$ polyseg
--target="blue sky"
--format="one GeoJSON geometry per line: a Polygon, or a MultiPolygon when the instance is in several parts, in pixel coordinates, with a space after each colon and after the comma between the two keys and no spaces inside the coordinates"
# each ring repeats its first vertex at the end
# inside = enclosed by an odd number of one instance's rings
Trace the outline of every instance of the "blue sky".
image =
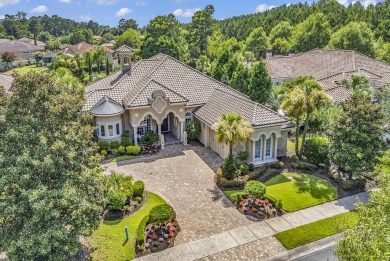
{"type": "MultiPolygon", "coordinates": [[[[146,24],[153,18],[158,15],[165,15],[173,12],[181,22],[189,22],[194,12],[205,7],[206,5],[211,4],[215,6],[215,18],[221,19],[239,15],[260,12],[284,3],[288,4],[298,2],[293,0],[278,0],[274,1],[270,0],[0,0],[0,19],[6,14],[13,14],[19,11],[23,11],[27,12],[29,17],[35,15],[57,15],[79,21],[86,21],[93,20],[104,25],[116,26],[121,18],[127,19],[132,18],[136,20],[141,27],[146,24]]],[[[376,0],[362,0],[363,5],[367,5],[371,3],[375,3],[376,0]]],[[[338,0],[340,3],[345,4],[353,0],[338,0]]]]}

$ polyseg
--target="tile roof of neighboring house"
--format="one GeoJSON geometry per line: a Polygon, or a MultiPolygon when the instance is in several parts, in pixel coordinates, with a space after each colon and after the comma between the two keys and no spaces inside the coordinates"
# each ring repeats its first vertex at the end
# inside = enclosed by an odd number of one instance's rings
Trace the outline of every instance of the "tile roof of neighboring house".
{"type": "Polygon", "coordinates": [[[35,45],[21,41],[17,40],[11,40],[13,41],[9,41],[2,44],[0,44],[0,53],[9,52],[25,52],[44,51],[45,49],[46,48],[42,45],[35,45]]]}
{"type": "Polygon", "coordinates": [[[0,39],[0,44],[1,44],[11,41],[9,39],[0,39]]]}
{"type": "MultiPolygon", "coordinates": [[[[123,73],[119,72],[113,74],[106,78],[91,84],[86,89],[87,100],[84,106],[84,110],[90,110],[102,97],[107,96],[126,107],[132,107],[146,105],[150,104],[148,98],[156,90],[162,90],[170,100],[172,102],[186,102],[186,106],[207,106],[199,112],[199,117],[208,113],[209,108],[216,106],[225,112],[234,111],[245,114],[245,118],[255,126],[270,124],[282,124],[288,122],[287,119],[259,104],[252,102],[249,97],[214,79],[167,55],[160,54],[147,59],[141,60],[134,64],[130,72],[123,73]],[[225,100],[221,99],[223,96],[225,100]]],[[[213,121],[217,121],[220,115],[212,118],[209,124],[213,121]]]]}
{"type": "MultiPolygon", "coordinates": [[[[17,40],[20,41],[31,44],[33,44],[34,46],[35,42],[34,44],[34,39],[29,38],[25,37],[23,37],[17,40]]],[[[37,45],[45,45],[45,43],[37,40],[36,43],[37,41],[37,45]]]]}
{"type": "Polygon", "coordinates": [[[259,104],[245,98],[243,98],[237,95],[232,95],[224,91],[217,89],[215,89],[209,100],[206,104],[195,111],[194,115],[209,125],[212,125],[220,120],[221,114],[226,113],[232,112],[237,113],[243,116],[244,120],[248,122],[254,126],[262,126],[276,124],[284,124],[288,122],[288,119],[269,109],[259,104]]]}
{"type": "Polygon", "coordinates": [[[326,89],[326,93],[332,97],[333,97],[333,101],[338,104],[343,102],[347,100],[352,96],[353,92],[352,88],[348,88],[342,85],[338,85],[334,87],[327,90],[326,89]]]}
{"type": "MultiPolygon", "coordinates": [[[[71,55],[82,54],[95,47],[94,45],[89,44],[85,42],[80,42],[80,43],[67,47],[62,51],[65,53],[71,55]]],[[[106,53],[114,54],[114,50],[111,49],[103,46],[105,54],[106,53]]]]}
{"type": "Polygon", "coordinates": [[[125,45],[123,45],[117,49],[116,52],[119,53],[133,53],[135,50],[125,45]]]}
{"type": "Polygon", "coordinates": [[[91,113],[96,116],[106,116],[111,115],[120,114],[124,112],[124,109],[122,105],[118,103],[106,96],[105,96],[101,98],[101,99],[96,105],[91,108],[91,113]]]}
{"type": "Polygon", "coordinates": [[[0,86],[3,86],[4,87],[6,91],[10,91],[10,89],[12,85],[14,78],[11,76],[4,74],[0,74],[0,86]]]}

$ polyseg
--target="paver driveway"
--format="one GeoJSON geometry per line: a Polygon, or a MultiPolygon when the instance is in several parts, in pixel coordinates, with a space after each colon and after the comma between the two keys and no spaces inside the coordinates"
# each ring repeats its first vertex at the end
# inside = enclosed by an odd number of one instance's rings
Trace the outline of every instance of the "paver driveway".
{"type": "Polygon", "coordinates": [[[143,180],[145,184],[145,188],[163,197],[167,202],[173,206],[176,211],[178,220],[182,231],[178,235],[174,245],[177,245],[199,239],[228,230],[250,224],[251,223],[245,216],[240,214],[235,208],[223,195],[220,189],[214,185],[214,173],[210,168],[198,155],[199,154],[207,157],[215,156],[209,153],[207,148],[203,148],[178,145],[166,146],[166,150],[174,149],[179,151],[181,147],[180,153],[170,155],[170,157],[153,160],[146,158],[144,162],[130,164],[120,166],[121,163],[111,163],[107,164],[106,174],[111,170],[116,170],[126,174],[133,176],[135,180],[143,180]],[[198,153],[193,150],[190,148],[194,148],[198,153]]]}

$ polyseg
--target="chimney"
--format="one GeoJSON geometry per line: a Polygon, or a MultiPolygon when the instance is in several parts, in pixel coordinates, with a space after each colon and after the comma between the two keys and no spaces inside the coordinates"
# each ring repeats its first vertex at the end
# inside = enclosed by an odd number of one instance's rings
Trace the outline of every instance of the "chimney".
{"type": "Polygon", "coordinates": [[[295,55],[295,50],[290,50],[288,54],[289,57],[291,57],[295,55]]]}
{"type": "Polygon", "coordinates": [[[272,50],[268,49],[266,51],[266,58],[271,58],[272,56],[272,50]]]}
{"type": "Polygon", "coordinates": [[[124,45],[122,46],[116,50],[116,54],[117,53],[119,57],[119,61],[122,72],[123,73],[127,73],[131,72],[131,64],[132,54],[134,51],[135,50],[125,45],[124,45]]]}

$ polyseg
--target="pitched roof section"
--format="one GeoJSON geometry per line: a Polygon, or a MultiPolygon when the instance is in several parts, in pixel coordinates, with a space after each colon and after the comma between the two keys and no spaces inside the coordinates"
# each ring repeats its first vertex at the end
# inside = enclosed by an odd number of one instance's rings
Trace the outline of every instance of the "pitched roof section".
{"type": "MultiPolygon", "coordinates": [[[[65,53],[71,55],[82,54],[95,47],[94,45],[89,44],[85,42],[80,42],[80,43],[70,46],[66,47],[63,51],[65,53]]],[[[112,49],[102,46],[104,50],[105,53],[108,53],[113,54],[114,52],[112,49]]]]}
{"type": "Polygon", "coordinates": [[[35,45],[21,41],[17,40],[11,40],[13,41],[8,41],[4,43],[0,44],[0,53],[7,52],[27,52],[44,51],[45,49],[46,48],[42,45],[35,45]]]}
{"type": "Polygon", "coordinates": [[[111,115],[120,114],[124,112],[124,109],[122,105],[118,103],[106,96],[104,96],[96,105],[91,108],[91,113],[96,116],[107,116],[111,115]]]}
{"type": "Polygon", "coordinates": [[[126,45],[123,45],[117,49],[116,52],[119,53],[133,53],[135,50],[126,45]]]}
{"type": "Polygon", "coordinates": [[[289,122],[288,119],[269,109],[259,104],[241,97],[227,93],[221,90],[215,89],[210,99],[206,104],[195,111],[194,115],[209,125],[212,125],[220,120],[221,114],[226,113],[234,112],[239,114],[243,116],[244,120],[250,123],[255,127],[276,124],[284,124],[289,122]]]}

